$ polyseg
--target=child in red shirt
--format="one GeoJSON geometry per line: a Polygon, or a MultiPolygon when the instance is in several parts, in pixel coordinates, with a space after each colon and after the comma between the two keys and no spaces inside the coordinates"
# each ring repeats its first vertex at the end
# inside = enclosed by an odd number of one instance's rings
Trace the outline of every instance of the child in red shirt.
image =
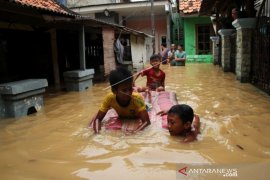
{"type": "Polygon", "coordinates": [[[150,57],[150,63],[152,66],[153,67],[145,70],[144,70],[137,74],[137,75],[134,80],[135,83],[135,81],[140,75],[142,76],[146,76],[147,78],[147,80],[146,87],[137,88],[138,93],[139,92],[148,91],[146,90],[159,91],[164,91],[165,89],[165,74],[160,68],[161,58],[159,55],[155,54],[150,57]]]}

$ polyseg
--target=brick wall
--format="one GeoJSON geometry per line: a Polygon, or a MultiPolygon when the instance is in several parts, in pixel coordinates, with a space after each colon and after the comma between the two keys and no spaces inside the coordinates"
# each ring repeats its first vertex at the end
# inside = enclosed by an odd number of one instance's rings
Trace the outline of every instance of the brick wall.
{"type": "Polygon", "coordinates": [[[102,30],[103,39],[103,43],[104,61],[104,69],[105,75],[107,75],[111,72],[110,71],[116,68],[115,58],[114,53],[113,45],[115,37],[114,36],[115,31],[111,28],[104,27],[102,30]]]}

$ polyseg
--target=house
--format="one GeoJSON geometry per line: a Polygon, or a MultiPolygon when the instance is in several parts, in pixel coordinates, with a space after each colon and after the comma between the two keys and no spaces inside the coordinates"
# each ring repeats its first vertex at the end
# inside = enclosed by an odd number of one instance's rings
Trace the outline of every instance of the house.
{"type": "MultiPolygon", "coordinates": [[[[72,90],[81,90],[91,86],[92,78],[95,70],[97,76],[100,72],[104,76],[116,67],[113,44],[117,34],[129,35],[132,40],[131,44],[134,44],[134,48],[138,50],[144,42],[144,38],[149,36],[145,33],[121,26],[79,15],[53,0],[16,0],[12,1],[4,0],[0,0],[0,81],[1,87],[5,87],[7,83],[20,81],[17,84],[24,84],[21,89],[29,89],[31,82],[21,81],[27,79],[41,79],[47,81],[42,81],[42,88],[48,84],[50,90],[55,89],[66,89],[70,86],[72,90]],[[67,72],[71,72],[71,77],[64,76],[67,72]],[[88,83],[81,84],[86,78],[88,83]],[[81,80],[76,79],[81,78],[81,80]]],[[[0,117],[4,114],[5,108],[3,108],[6,104],[0,96],[0,117]]],[[[18,106],[22,107],[24,106],[21,102],[18,106]]],[[[6,93],[5,88],[2,88],[2,90],[6,93]]]]}
{"type": "MultiPolygon", "coordinates": [[[[131,59],[128,61],[132,61],[135,68],[137,68],[141,61],[146,62],[154,52],[157,53],[160,51],[160,47],[161,43],[167,43],[168,45],[171,43],[170,38],[170,24],[171,20],[169,15],[170,9],[168,5],[170,5],[167,0],[160,0],[152,1],[153,3],[151,7],[151,1],[147,0],[138,1],[128,0],[120,0],[110,1],[112,0],[92,1],[67,0],[67,5],[74,11],[82,15],[91,17],[100,20],[116,24],[123,26],[152,35],[155,39],[151,37],[146,37],[145,40],[144,51],[140,54],[140,50],[136,52],[128,47],[124,47],[131,52],[131,59]],[[167,10],[165,9],[165,5],[167,5],[167,10]],[[148,53],[145,56],[144,52],[148,53]]],[[[127,35],[122,37],[124,41],[128,40],[129,42],[133,41],[132,38],[127,35]]]]}
{"type": "MultiPolygon", "coordinates": [[[[120,34],[124,37],[129,35],[131,38],[130,44],[134,44],[134,49],[140,51],[145,55],[146,50],[142,51],[138,46],[141,42],[144,46],[144,37],[151,37],[144,33],[122,26],[86,17],[81,16],[58,3],[52,0],[40,1],[42,0],[18,0],[12,1],[0,0],[1,5],[0,10],[1,14],[0,19],[1,61],[0,68],[1,70],[0,83],[3,83],[28,78],[38,78],[42,77],[48,79],[49,85],[58,85],[62,84],[64,79],[63,74],[66,71],[77,69],[95,68],[96,73],[103,72],[107,75],[111,69],[115,67],[115,59],[113,51],[113,44],[114,38],[120,34]],[[79,40],[81,36],[82,25],[84,27],[85,37],[85,54],[80,52],[79,40]],[[113,32],[109,41],[105,38],[103,42],[103,33],[104,29],[108,29],[113,32]],[[104,68],[104,57],[107,62],[111,61],[114,65],[105,62],[109,66],[104,68]],[[80,59],[85,56],[83,62],[80,59]],[[105,45],[108,49],[104,50],[105,45]],[[108,51],[112,54],[107,55],[108,51]]],[[[142,56],[136,57],[134,54],[134,58],[141,60],[142,56]]]]}
{"type": "Polygon", "coordinates": [[[200,12],[200,15],[207,15],[211,17],[213,24],[216,28],[216,36],[219,36],[221,40],[219,61],[222,68],[225,72],[231,71],[236,73],[236,79],[243,83],[249,82],[266,92],[270,95],[270,74],[269,51],[269,39],[270,17],[269,0],[230,0],[230,2],[224,1],[209,0],[207,1],[202,1],[200,12]],[[230,22],[230,26],[224,26],[224,22],[230,22]],[[232,18],[234,14],[236,11],[238,15],[235,19],[232,18]]]}
{"type": "Polygon", "coordinates": [[[48,84],[60,84],[59,67],[57,56],[57,49],[56,28],[62,25],[53,23],[47,20],[56,18],[74,20],[77,14],[64,7],[52,0],[41,1],[35,0],[16,0],[10,1],[4,0],[0,0],[0,118],[5,117],[18,117],[30,114],[39,110],[42,105],[43,107],[43,94],[48,84]]]}
{"type": "Polygon", "coordinates": [[[100,20],[94,19],[90,17],[86,16],[82,16],[76,19],[77,23],[85,25],[85,44],[86,54],[85,52],[86,60],[86,68],[94,66],[96,72],[100,72],[102,75],[107,76],[111,70],[115,69],[116,65],[120,63],[128,67],[132,71],[139,71],[143,68],[146,61],[146,56],[147,50],[145,40],[147,38],[151,38],[152,36],[137,30],[131,29],[125,26],[115,24],[100,20]],[[118,38],[122,42],[124,50],[122,55],[123,57],[123,62],[117,62],[115,52],[115,43],[118,38]],[[135,58],[138,61],[130,61],[135,58]],[[136,52],[132,54],[131,52],[136,52]]]}
{"type": "Polygon", "coordinates": [[[50,19],[62,19],[71,20],[76,18],[77,14],[52,0],[41,1],[39,0],[13,0],[15,1],[0,0],[0,40],[1,44],[0,53],[0,70],[1,74],[0,77],[0,83],[2,83],[31,78],[46,78],[51,85],[56,84],[60,84],[61,78],[61,74],[58,70],[62,69],[61,62],[59,63],[58,58],[59,52],[53,47],[57,47],[57,40],[56,31],[61,29],[62,24],[53,22],[50,19]]]}
{"type": "Polygon", "coordinates": [[[179,19],[178,17],[179,23],[177,24],[179,27],[179,33],[178,35],[180,40],[178,44],[182,44],[187,54],[187,62],[212,62],[213,57],[212,54],[212,43],[210,37],[214,35],[213,27],[209,16],[199,16],[199,12],[201,5],[202,0],[179,0],[179,19]]]}

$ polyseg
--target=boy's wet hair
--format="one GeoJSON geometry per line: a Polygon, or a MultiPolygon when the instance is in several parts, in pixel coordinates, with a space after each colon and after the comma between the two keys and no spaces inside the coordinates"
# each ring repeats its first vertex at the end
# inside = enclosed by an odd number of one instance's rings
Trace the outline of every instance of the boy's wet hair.
{"type": "Polygon", "coordinates": [[[117,89],[120,84],[127,83],[131,83],[133,82],[133,78],[132,74],[127,68],[123,67],[117,67],[116,69],[111,71],[109,75],[109,81],[112,89],[117,90],[117,89]]]}
{"type": "Polygon", "coordinates": [[[194,116],[194,112],[192,108],[188,105],[184,104],[180,104],[172,106],[168,112],[168,114],[174,114],[178,116],[183,122],[183,124],[188,123],[186,122],[190,122],[192,123],[194,116]]]}
{"type": "Polygon", "coordinates": [[[161,60],[161,56],[157,54],[153,54],[150,58],[150,61],[158,59],[159,60],[161,60]]]}

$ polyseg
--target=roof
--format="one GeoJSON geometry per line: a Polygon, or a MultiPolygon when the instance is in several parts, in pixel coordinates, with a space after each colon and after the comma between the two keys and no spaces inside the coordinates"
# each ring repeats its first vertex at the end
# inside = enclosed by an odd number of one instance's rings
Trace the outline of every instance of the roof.
{"type": "Polygon", "coordinates": [[[140,31],[135,30],[121,25],[108,22],[97,19],[92,18],[87,16],[80,16],[79,18],[79,16],[74,20],[72,21],[77,21],[81,22],[80,21],[84,22],[84,24],[94,26],[94,23],[101,25],[112,27],[119,30],[120,31],[127,32],[137,36],[140,36],[153,38],[153,36],[140,31]]]}
{"type": "Polygon", "coordinates": [[[60,4],[54,0],[12,0],[14,1],[9,1],[16,4],[40,10],[44,10],[46,11],[55,13],[65,15],[74,16],[78,14],[70,10],[64,6],[60,4]]]}
{"type": "Polygon", "coordinates": [[[180,13],[187,15],[190,14],[198,13],[200,9],[201,3],[202,0],[179,0],[179,4],[180,2],[179,7],[180,13]]]}

